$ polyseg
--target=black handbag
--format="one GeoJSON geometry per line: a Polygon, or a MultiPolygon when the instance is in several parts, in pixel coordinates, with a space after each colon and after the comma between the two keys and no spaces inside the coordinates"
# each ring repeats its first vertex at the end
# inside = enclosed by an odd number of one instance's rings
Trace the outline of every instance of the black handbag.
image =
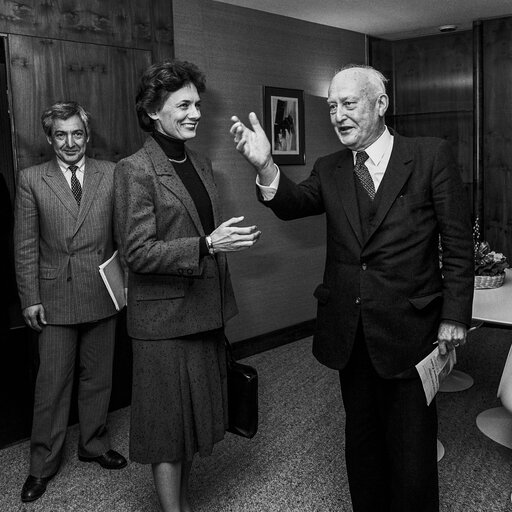
{"type": "Polygon", "coordinates": [[[229,424],[228,432],[248,438],[252,438],[256,434],[258,427],[258,376],[255,368],[238,362],[234,359],[230,342],[226,338],[225,343],[226,347],[227,363],[228,403],[229,424]]]}

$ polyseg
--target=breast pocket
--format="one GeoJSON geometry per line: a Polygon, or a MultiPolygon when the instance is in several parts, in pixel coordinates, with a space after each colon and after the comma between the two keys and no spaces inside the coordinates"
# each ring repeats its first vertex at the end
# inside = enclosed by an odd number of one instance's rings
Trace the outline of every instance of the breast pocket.
{"type": "Polygon", "coordinates": [[[52,280],[56,278],[58,273],[59,268],[41,267],[39,270],[39,278],[41,279],[48,280],[52,280]]]}

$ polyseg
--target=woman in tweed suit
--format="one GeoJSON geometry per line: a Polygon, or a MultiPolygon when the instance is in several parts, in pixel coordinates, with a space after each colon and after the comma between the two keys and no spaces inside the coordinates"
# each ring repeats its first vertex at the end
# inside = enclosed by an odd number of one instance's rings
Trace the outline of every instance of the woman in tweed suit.
{"type": "Polygon", "coordinates": [[[205,90],[205,77],[194,64],[180,61],[165,61],[148,68],[141,79],[136,101],[140,127],[151,135],[139,151],[118,163],[115,170],[115,189],[116,217],[122,240],[122,252],[128,268],[128,331],[133,343],[133,383],[130,446],[130,459],[142,463],[151,463],[158,497],[164,511],[191,511],[187,496],[188,478],[194,454],[209,455],[215,443],[223,439],[227,423],[226,365],[223,326],[237,311],[229,275],[225,253],[251,247],[261,235],[256,226],[237,227],[244,217],[237,217],[221,223],[219,199],[210,160],[184,146],[187,141],[194,138],[201,115],[199,94],[205,90]]]}

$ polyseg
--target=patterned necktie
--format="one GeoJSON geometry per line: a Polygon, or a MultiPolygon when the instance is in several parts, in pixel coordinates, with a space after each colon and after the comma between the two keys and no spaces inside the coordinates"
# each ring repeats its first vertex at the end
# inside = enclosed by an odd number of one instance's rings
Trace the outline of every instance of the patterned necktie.
{"type": "Polygon", "coordinates": [[[374,183],[368,169],[365,164],[365,162],[369,157],[365,151],[361,151],[356,153],[356,162],[354,167],[354,171],[364,189],[372,200],[374,199],[376,193],[374,183]]]}
{"type": "Polygon", "coordinates": [[[79,207],[80,205],[82,194],[82,188],[78,179],[76,175],[76,171],[80,168],[78,166],[74,165],[70,166],[69,167],[69,171],[70,170],[72,174],[71,179],[71,189],[77,203],[79,207]]]}

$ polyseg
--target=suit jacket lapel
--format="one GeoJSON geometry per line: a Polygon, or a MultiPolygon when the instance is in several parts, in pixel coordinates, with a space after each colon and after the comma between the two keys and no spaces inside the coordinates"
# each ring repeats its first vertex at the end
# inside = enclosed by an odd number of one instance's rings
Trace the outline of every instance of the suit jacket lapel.
{"type": "Polygon", "coordinates": [[[103,177],[103,174],[100,168],[95,161],[86,157],[84,168],[84,178],[82,190],[82,198],[77,220],[74,231],[76,233],[85,219],[95,198],[98,187],[103,177]]]}
{"type": "Polygon", "coordinates": [[[216,227],[221,223],[220,215],[221,215],[217,189],[213,177],[213,173],[209,164],[194,151],[188,150],[187,153],[192,163],[204,185],[211,201],[214,219],[214,226],[216,227]]]}
{"type": "Polygon", "coordinates": [[[380,201],[374,219],[371,231],[370,231],[367,242],[369,241],[373,234],[378,228],[408,179],[412,171],[412,153],[405,140],[395,133],[395,137],[392,151],[389,163],[378,191],[380,194],[380,201]]]}
{"type": "Polygon", "coordinates": [[[172,164],[158,144],[152,137],[148,137],[144,145],[153,164],[156,173],[159,177],[162,185],[175,195],[184,205],[200,235],[204,235],[204,230],[194,203],[186,188],[176,172],[172,164]]]}
{"type": "Polygon", "coordinates": [[[56,158],[53,158],[47,165],[46,171],[43,177],[44,180],[66,208],[75,219],[78,217],[79,209],[70,187],[67,182],[57,162],[56,158]]]}
{"type": "Polygon", "coordinates": [[[349,222],[360,245],[363,246],[363,238],[359,213],[356,191],[353,174],[353,158],[351,150],[346,150],[340,159],[334,171],[338,192],[341,197],[341,203],[349,222]]]}

